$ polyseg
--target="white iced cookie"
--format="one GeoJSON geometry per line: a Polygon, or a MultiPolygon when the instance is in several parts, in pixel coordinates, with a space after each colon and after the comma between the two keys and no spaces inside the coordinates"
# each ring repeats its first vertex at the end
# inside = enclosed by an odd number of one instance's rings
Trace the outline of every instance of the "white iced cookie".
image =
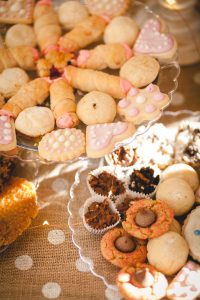
{"type": "Polygon", "coordinates": [[[173,209],[175,216],[179,216],[183,215],[189,211],[192,207],[195,201],[195,198],[194,193],[192,189],[188,183],[182,179],[178,178],[169,178],[161,183],[158,187],[156,193],[156,199],[159,199],[165,202],[173,209]]]}
{"type": "Polygon", "coordinates": [[[77,114],[79,118],[84,124],[89,125],[96,124],[109,123],[113,121],[115,117],[116,113],[116,104],[114,99],[109,95],[101,92],[95,91],[94,91],[87,94],[81,99],[77,105],[77,114]]]}
{"type": "Polygon", "coordinates": [[[137,37],[139,31],[139,27],[138,26],[133,19],[130,18],[126,16],[120,16],[113,18],[113,19],[106,28],[104,34],[104,41],[106,44],[113,43],[123,43],[127,44],[131,47],[133,45],[137,37]]]}
{"type": "Polygon", "coordinates": [[[30,26],[22,24],[17,24],[13,26],[7,31],[5,38],[5,42],[7,46],[8,47],[27,46],[29,46],[34,47],[36,44],[36,37],[33,28],[30,26]]]}
{"type": "Polygon", "coordinates": [[[162,174],[162,181],[163,181],[169,178],[180,178],[184,180],[190,185],[194,192],[195,191],[196,191],[199,185],[199,181],[197,172],[190,166],[186,164],[182,163],[178,163],[170,166],[166,168],[164,172],[162,174]]]}
{"type": "Polygon", "coordinates": [[[186,262],[189,253],[189,249],[187,244],[183,237],[179,234],[175,232],[170,231],[157,238],[150,239],[147,245],[147,256],[149,263],[153,266],[159,271],[167,275],[172,275],[181,269],[186,262]]]}
{"type": "Polygon", "coordinates": [[[58,15],[60,23],[62,24],[65,29],[70,30],[78,23],[88,17],[88,12],[85,6],[80,3],[81,2],[75,1],[67,1],[60,5],[59,9],[58,10],[58,15]]]}
{"type": "Polygon", "coordinates": [[[9,98],[16,94],[17,91],[25,84],[29,81],[29,78],[26,72],[23,70],[19,68],[7,68],[9,69],[5,69],[0,75],[0,94],[2,94],[5,98],[9,98]]]}
{"type": "Polygon", "coordinates": [[[15,126],[17,131],[28,136],[32,137],[36,137],[41,136],[53,130],[55,125],[55,120],[53,114],[49,108],[45,107],[36,107],[38,106],[34,107],[27,108],[20,113],[17,118],[15,122],[15,126]]]}

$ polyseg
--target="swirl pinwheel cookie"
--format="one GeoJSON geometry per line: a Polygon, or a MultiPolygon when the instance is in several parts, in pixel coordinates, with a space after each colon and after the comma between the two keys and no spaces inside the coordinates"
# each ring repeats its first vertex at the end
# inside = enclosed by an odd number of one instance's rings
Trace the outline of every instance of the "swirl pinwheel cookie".
{"type": "Polygon", "coordinates": [[[146,87],[147,88],[141,89],[137,89],[133,87],[129,90],[127,97],[119,101],[117,106],[117,110],[120,116],[128,122],[132,122],[137,125],[138,125],[146,121],[150,121],[155,119],[159,117],[161,113],[161,110],[165,108],[169,104],[170,100],[167,94],[162,93],[157,85],[151,84],[146,87]]]}
{"type": "Polygon", "coordinates": [[[165,27],[163,22],[159,19],[148,19],[145,23],[137,39],[133,49],[135,54],[148,54],[154,56],[155,58],[162,59],[168,59],[172,58],[175,54],[177,50],[177,43],[173,36],[168,33],[165,32],[165,27]]]}

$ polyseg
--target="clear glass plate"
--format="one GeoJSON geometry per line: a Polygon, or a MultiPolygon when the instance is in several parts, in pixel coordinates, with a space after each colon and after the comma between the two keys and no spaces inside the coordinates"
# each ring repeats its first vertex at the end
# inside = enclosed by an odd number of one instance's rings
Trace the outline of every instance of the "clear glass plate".
{"type": "MultiPolygon", "coordinates": [[[[163,62],[160,69],[156,83],[159,87],[162,92],[168,94],[171,102],[173,94],[177,88],[178,84],[177,80],[180,72],[180,69],[177,58],[177,54],[175,57],[170,60],[163,62]]],[[[38,149],[36,145],[37,140],[30,139],[22,135],[17,134],[17,141],[18,147],[15,153],[9,153],[10,156],[16,156],[24,160],[36,160],[40,161],[44,163],[50,163],[39,157],[38,153],[38,149]]],[[[159,18],[149,7],[138,1],[133,1],[128,11],[127,15],[134,19],[138,24],[141,27],[146,20],[150,18],[159,18]]],[[[137,127],[137,131],[132,137],[125,141],[119,143],[115,145],[115,149],[122,145],[126,145],[130,143],[137,135],[145,132],[154,123],[160,118],[163,112],[161,111],[159,116],[157,116],[154,120],[146,122],[137,127]]],[[[87,159],[86,154],[80,157],[71,161],[66,162],[68,165],[77,161],[78,160],[83,160],[87,159]]],[[[62,0],[54,0],[53,3],[56,8],[64,1],[62,0]]],[[[78,127],[84,131],[85,131],[85,127],[83,124],[78,127]]],[[[76,96],[77,102],[81,96],[76,92],[76,96]]],[[[0,32],[4,31],[5,35],[5,28],[0,28],[0,32]]],[[[116,122],[120,120],[116,118],[116,122]]],[[[116,72],[111,73],[116,75],[116,72]]]]}
{"type": "MultiPolygon", "coordinates": [[[[77,248],[81,259],[89,265],[90,270],[94,276],[99,277],[104,283],[107,287],[111,288],[116,289],[115,282],[116,275],[119,271],[119,269],[104,259],[101,254],[100,248],[100,244],[101,236],[94,235],[88,232],[84,227],[82,219],[83,205],[85,201],[90,195],[86,182],[86,177],[89,172],[93,169],[103,165],[105,161],[101,160],[99,161],[87,161],[83,164],[81,169],[76,173],[75,180],[71,188],[70,193],[70,200],[68,204],[68,209],[69,215],[68,224],[70,228],[72,235],[72,240],[74,244],[77,248]]],[[[165,111],[160,121],[160,122],[167,126],[170,131],[172,139],[175,135],[177,131],[177,127],[180,122],[185,120],[190,121],[200,121],[200,112],[194,112],[186,110],[175,112],[165,111]]]]}

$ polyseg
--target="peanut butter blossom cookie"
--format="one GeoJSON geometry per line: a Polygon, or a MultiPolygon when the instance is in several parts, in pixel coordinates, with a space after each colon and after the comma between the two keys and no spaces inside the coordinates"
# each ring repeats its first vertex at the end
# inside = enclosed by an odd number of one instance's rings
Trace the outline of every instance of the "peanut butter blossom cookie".
{"type": "Polygon", "coordinates": [[[174,217],[173,211],[167,204],[163,202],[158,200],[156,201],[148,199],[143,199],[136,202],[127,210],[126,215],[126,220],[122,224],[124,230],[128,232],[130,235],[140,239],[145,239],[157,237],[163,234],[168,231],[171,224],[173,220],[173,215],[174,217]]]}
{"type": "Polygon", "coordinates": [[[143,241],[137,239],[131,236],[122,228],[116,228],[109,230],[103,237],[101,241],[101,251],[104,258],[113,264],[121,268],[130,265],[130,264],[135,265],[135,264],[144,262],[146,259],[146,246],[145,246],[143,241]]]}

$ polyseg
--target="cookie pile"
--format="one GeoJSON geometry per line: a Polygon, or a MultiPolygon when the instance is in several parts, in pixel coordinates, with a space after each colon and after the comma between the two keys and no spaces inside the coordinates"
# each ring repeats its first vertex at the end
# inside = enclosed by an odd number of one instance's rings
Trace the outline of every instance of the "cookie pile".
{"type": "Polygon", "coordinates": [[[83,4],[77,1],[67,1],[61,4],[57,11],[53,7],[51,0],[29,1],[16,1],[0,1],[0,22],[7,24],[13,24],[7,31],[5,37],[6,48],[0,48],[0,109],[0,115],[8,118],[9,128],[4,131],[0,127],[0,151],[8,151],[14,149],[17,143],[16,132],[24,142],[28,139],[38,146],[39,155],[43,158],[50,161],[65,161],[80,157],[84,153],[91,158],[99,158],[112,151],[116,144],[133,136],[138,125],[151,121],[159,117],[162,111],[169,103],[169,97],[160,91],[159,87],[155,84],[160,70],[160,64],[172,59],[177,49],[176,41],[168,32],[163,22],[159,18],[146,20],[141,29],[133,19],[125,15],[131,5],[131,1],[127,0],[118,1],[114,0],[101,1],[91,0],[85,0],[83,4]],[[26,71],[33,71],[30,78],[26,71]],[[50,99],[46,108],[45,100],[50,99]],[[9,138],[3,137],[7,134],[9,138]]]}

